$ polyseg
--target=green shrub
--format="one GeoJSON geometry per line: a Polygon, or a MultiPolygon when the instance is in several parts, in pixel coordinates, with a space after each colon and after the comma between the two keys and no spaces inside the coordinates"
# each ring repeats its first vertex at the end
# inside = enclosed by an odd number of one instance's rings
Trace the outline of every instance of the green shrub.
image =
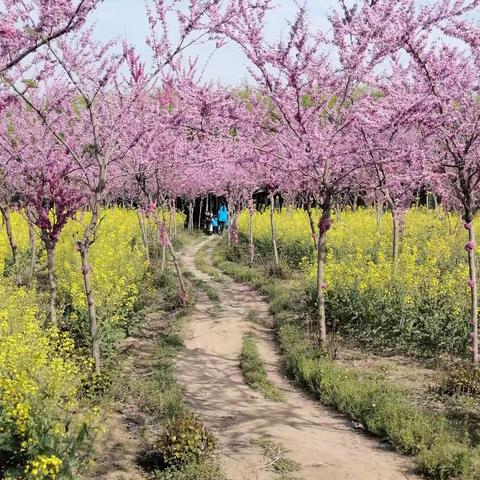
{"type": "Polygon", "coordinates": [[[216,446],[216,442],[214,437],[205,427],[201,422],[197,420],[193,414],[190,413],[174,418],[167,427],[158,441],[155,449],[161,457],[163,466],[175,466],[184,465],[193,462],[198,462],[211,455],[216,446]]]}

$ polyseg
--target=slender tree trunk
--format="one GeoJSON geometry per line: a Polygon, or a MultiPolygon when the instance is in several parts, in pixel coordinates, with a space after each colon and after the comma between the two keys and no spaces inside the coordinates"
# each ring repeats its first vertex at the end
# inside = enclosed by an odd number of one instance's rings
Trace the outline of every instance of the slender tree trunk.
{"type": "Polygon", "coordinates": [[[188,304],[188,294],[183,277],[182,271],[180,267],[179,261],[175,251],[170,241],[168,241],[168,248],[172,257],[178,280],[181,293],[182,302],[184,305],[188,304]]]}
{"type": "Polygon", "coordinates": [[[198,228],[201,229],[201,225],[202,213],[204,200],[205,199],[201,198],[200,203],[200,205],[198,217],[198,228]]]}
{"type": "Polygon", "coordinates": [[[322,216],[319,223],[319,235],[317,249],[317,297],[318,319],[318,332],[321,346],[326,348],[327,342],[326,314],[325,312],[325,286],[324,279],[325,269],[326,249],[327,233],[331,226],[331,206],[329,202],[324,205],[322,212],[322,216]]]}
{"type": "Polygon", "coordinates": [[[80,251],[82,267],[82,272],[84,283],[84,289],[87,300],[88,313],[89,319],[92,349],[92,354],[94,362],[94,367],[96,374],[100,373],[101,368],[100,347],[100,340],[96,314],[96,307],[92,289],[91,274],[92,269],[89,263],[89,254],[90,244],[85,242],[80,245],[80,251]]]}
{"type": "Polygon", "coordinates": [[[235,207],[234,208],[232,212],[230,226],[229,231],[228,233],[231,239],[231,243],[234,245],[238,245],[238,239],[237,218],[237,211],[235,207]]]}
{"type": "Polygon", "coordinates": [[[392,226],[393,230],[392,245],[393,274],[394,277],[396,277],[398,273],[399,259],[401,240],[402,232],[402,220],[400,215],[395,208],[392,212],[392,226]]]}
{"type": "Polygon", "coordinates": [[[194,213],[193,202],[191,201],[190,200],[188,208],[189,210],[189,219],[188,228],[189,232],[191,232],[193,231],[194,221],[194,217],[193,219],[194,213]]]}
{"type": "Polygon", "coordinates": [[[279,258],[277,245],[276,238],[276,229],[274,215],[275,206],[274,193],[270,194],[270,214],[271,234],[272,242],[274,253],[275,264],[278,268],[279,264],[279,258]]]}
{"type": "Polygon", "coordinates": [[[35,231],[33,223],[28,213],[26,213],[27,222],[28,226],[29,240],[30,260],[29,277],[32,281],[35,273],[36,257],[36,250],[35,231]]]}
{"type": "Polygon", "coordinates": [[[471,304],[472,344],[472,358],[474,363],[479,363],[478,328],[478,290],[475,253],[475,233],[472,220],[466,224],[469,235],[469,241],[466,246],[466,251],[468,252],[469,272],[469,284],[471,292],[471,304]]]}
{"type": "Polygon", "coordinates": [[[358,195],[355,194],[353,200],[352,206],[353,212],[356,212],[358,207],[358,195]]]}
{"type": "Polygon", "coordinates": [[[312,208],[311,207],[310,200],[308,200],[306,204],[306,208],[309,220],[309,221],[311,232],[312,239],[316,248],[318,248],[318,237],[313,216],[312,208]]]}
{"type": "Polygon", "coordinates": [[[55,271],[55,248],[50,241],[44,241],[47,255],[47,263],[48,275],[50,294],[50,321],[51,325],[56,326],[58,325],[56,308],[57,306],[57,287],[55,271]]]}
{"type": "Polygon", "coordinates": [[[163,231],[164,238],[162,238],[160,227],[161,225],[161,221],[159,217],[158,212],[155,212],[155,220],[157,224],[157,228],[159,233],[159,242],[167,247],[171,255],[174,266],[176,272],[180,290],[182,303],[185,305],[188,303],[188,294],[183,277],[182,271],[179,262],[177,255],[169,238],[166,230],[163,231]]]}
{"type": "Polygon", "coordinates": [[[392,216],[392,274],[394,278],[397,276],[399,264],[399,258],[401,245],[402,231],[402,227],[403,219],[402,215],[399,211],[395,203],[389,195],[386,195],[387,202],[390,207],[392,216]]]}
{"type": "Polygon", "coordinates": [[[136,211],[138,219],[142,237],[142,241],[147,261],[150,261],[149,247],[148,240],[147,230],[145,222],[143,211],[139,208],[138,207],[136,211]]]}
{"type": "Polygon", "coordinates": [[[378,227],[380,226],[383,212],[383,205],[381,201],[376,200],[375,204],[376,214],[376,222],[378,227]]]}
{"type": "Polygon", "coordinates": [[[176,236],[176,213],[175,200],[171,198],[170,205],[170,213],[169,218],[170,216],[169,237],[173,240],[176,236]]]}
{"type": "Polygon", "coordinates": [[[336,202],[335,205],[335,211],[336,221],[340,222],[341,221],[340,214],[340,208],[338,202],[336,202]]]}
{"type": "MultiPolygon", "coordinates": [[[[166,247],[165,242],[161,241],[162,250],[161,271],[162,275],[165,271],[166,261],[166,247]]],[[[166,224],[165,209],[166,208],[162,207],[162,226],[165,232],[166,224]]]]}
{"type": "Polygon", "coordinates": [[[254,214],[253,203],[249,205],[249,245],[250,263],[253,267],[254,261],[254,255],[255,251],[254,247],[253,226],[253,220],[254,214]]]}
{"type": "Polygon", "coordinates": [[[10,210],[9,206],[4,206],[0,208],[4,221],[7,235],[10,247],[12,254],[13,263],[16,264],[17,262],[17,252],[18,248],[15,242],[12,229],[11,222],[10,210]]]}

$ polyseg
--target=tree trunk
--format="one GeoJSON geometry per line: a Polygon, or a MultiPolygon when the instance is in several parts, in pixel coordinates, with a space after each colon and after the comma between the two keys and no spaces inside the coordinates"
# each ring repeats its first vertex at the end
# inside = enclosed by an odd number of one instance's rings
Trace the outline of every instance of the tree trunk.
{"type": "Polygon", "coordinates": [[[376,215],[376,222],[378,227],[380,226],[383,212],[383,206],[382,202],[377,200],[375,203],[376,215]]]}
{"type": "Polygon", "coordinates": [[[249,206],[249,245],[250,263],[253,267],[254,261],[254,256],[255,248],[254,250],[253,231],[253,217],[254,215],[253,204],[249,206]]]}
{"type": "Polygon", "coordinates": [[[157,227],[159,234],[159,242],[167,247],[172,257],[172,259],[176,272],[180,289],[182,302],[185,306],[188,302],[188,293],[183,279],[183,275],[179,263],[178,258],[166,231],[165,229],[163,232],[164,237],[162,238],[160,227],[161,226],[161,222],[157,212],[155,212],[155,220],[157,223],[157,227]]]}
{"type": "Polygon", "coordinates": [[[147,261],[150,261],[149,248],[147,231],[143,211],[139,208],[138,207],[136,211],[142,236],[142,241],[147,261]]]}
{"type": "Polygon", "coordinates": [[[51,325],[56,326],[58,325],[56,309],[57,305],[57,287],[54,262],[55,260],[55,248],[49,240],[45,241],[44,239],[47,255],[47,262],[48,276],[50,292],[50,319],[51,325]]]}
{"type": "Polygon", "coordinates": [[[173,240],[176,236],[176,215],[175,200],[171,198],[169,207],[170,211],[169,216],[169,237],[173,240]]]}
{"type": "Polygon", "coordinates": [[[312,211],[310,201],[309,199],[306,204],[306,208],[309,220],[310,227],[311,231],[312,239],[316,248],[318,248],[318,238],[312,211]]]}
{"type": "Polygon", "coordinates": [[[204,199],[202,198],[201,197],[200,204],[198,218],[198,228],[201,229],[201,224],[202,214],[204,199]]]}
{"type": "Polygon", "coordinates": [[[270,194],[270,218],[271,230],[272,244],[274,252],[275,265],[278,267],[279,265],[279,258],[276,239],[276,230],[274,216],[275,204],[274,193],[270,194]]]}
{"type": "Polygon", "coordinates": [[[188,231],[191,232],[193,231],[194,221],[194,217],[193,219],[194,213],[193,203],[194,202],[190,201],[188,206],[189,212],[189,218],[188,227],[188,231]]]}
{"type": "Polygon", "coordinates": [[[392,250],[393,272],[393,276],[396,277],[398,273],[399,259],[401,241],[402,229],[402,218],[395,208],[392,212],[392,226],[393,230],[392,243],[392,250]]]}
{"type": "Polygon", "coordinates": [[[184,305],[188,305],[188,294],[183,277],[183,276],[176,253],[170,241],[168,241],[168,246],[176,272],[178,280],[181,293],[181,298],[184,305]]]}
{"type": "Polygon", "coordinates": [[[26,214],[27,222],[28,226],[29,240],[30,258],[30,262],[29,277],[32,281],[35,273],[36,257],[36,250],[35,231],[33,223],[27,212],[26,214]]]}
{"type": "Polygon", "coordinates": [[[11,250],[12,254],[13,263],[16,264],[17,262],[17,252],[18,248],[14,240],[11,223],[10,210],[9,206],[5,206],[0,208],[5,223],[6,231],[11,250]]]}
{"type": "Polygon", "coordinates": [[[318,327],[320,343],[322,347],[326,347],[327,343],[326,312],[325,314],[325,286],[324,279],[325,269],[326,247],[327,233],[331,226],[331,206],[328,202],[322,209],[322,216],[319,223],[319,234],[317,250],[317,291],[318,327]]]}
{"type": "Polygon", "coordinates": [[[335,211],[336,221],[340,222],[341,221],[340,214],[340,208],[338,202],[336,202],[335,205],[335,211]]]}
{"type": "Polygon", "coordinates": [[[84,283],[84,289],[87,301],[89,322],[90,327],[92,354],[94,362],[95,373],[100,373],[101,366],[100,351],[100,341],[96,313],[96,307],[93,294],[91,279],[91,273],[92,269],[89,263],[89,250],[90,246],[89,242],[83,242],[80,245],[80,251],[82,266],[82,272],[84,283]]]}
{"type": "Polygon", "coordinates": [[[474,363],[478,363],[479,359],[478,332],[478,291],[476,267],[475,248],[475,233],[473,223],[470,222],[466,225],[469,233],[469,241],[466,247],[468,253],[469,271],[469,284],[471,291],[471,314],[472,334],[471,332],[472,340],[472,358],[474,363]]]}

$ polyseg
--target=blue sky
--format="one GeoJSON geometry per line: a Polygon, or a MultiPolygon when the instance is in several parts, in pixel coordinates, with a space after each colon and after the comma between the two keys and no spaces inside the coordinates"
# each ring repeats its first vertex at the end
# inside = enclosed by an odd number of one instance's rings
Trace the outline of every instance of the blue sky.
{"type": "MultiPolygon", "coordinates": [[[[149,31],[144,8],[145,0],[105,0],[92,15],[90,20],[96,24],[95,35],[98,39],[103,41],[116,37],[125,38],[134,45],[147,62],[150,57],[150,52],[145,43],[145,39],[149,31]]],[[[205,72],[206,79],[220,80],[224,83],[233,85],[238,84],[247,78],[247,62],[238,48],[233,45],[228,45],[219,51],[210,59],[205,72]]],[[[285,28],[285,21],[294,18],[296,9],[293,0],[278,0],[278,10],[269,17],[268,28],[268,37],[277,38],[285,28]]],[[[327,15],[331,8],[337,4],[336,0],[310,0],[308,4],[311,22],[314,28],[328,28],[327,15]]],[[[204,46],[199,49],[191,49],[189,53],[194,56],[198,55],[203,65],[214,50],[213,46],[204,46]]]]}
{"type": "MultiPolygon", "coordinates": [[[[145,39],[149,32],[148,24],[145,13],[145,0],[104,0],[89,19],[96,24],[95,35],[99,40],[105,41],[117,37],[121,39],[126,38],[131,45],[132,43],[148,65],[151,54],[145,43],[145,39]]],[[[214,49],[213,45],[208,45],[197,48],[192,48],[187,52],[191,56],[199,56],[201,66],[209,59],[205,72],[204,79],[209,80],[220,80],[223,84],[237,85],[248,79],[247,62],[238,47],[234,45],[227,45],[218,51],[210,58],[214,49]]],[[[294,0],[277,0],[278,9],[268,17],[267,35],[269,39],[277,39],[286,28],[286,21],[294,19],[296,9],[294,0]]],[[[332,8],[338,5],[338,0],[307,0],[307,5],[311,26],[315,29],[328,29],[328,15],[332,8]]],[[[419,4],[434,2],[438,0],[417,0],[419,4]]],[[[473,17],[480,21],[480,16],[477,12],[473,17]]],[[[175,22],[172,22],[172,31],[176,31],[175,22]]]]}

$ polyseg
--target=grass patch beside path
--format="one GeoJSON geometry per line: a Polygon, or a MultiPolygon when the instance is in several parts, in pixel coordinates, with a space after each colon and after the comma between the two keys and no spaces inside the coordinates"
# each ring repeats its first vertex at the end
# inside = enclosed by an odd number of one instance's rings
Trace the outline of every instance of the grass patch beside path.
{"type": "Polygon", "coordinates": [[[218,282],[222,282],[221,275],[217,269],[212,266],[210,261],[206,257],[206,253],[210,246],[210,243],[208,243],[198,250],[195,256],[194,260],[196,268],[197,268],[204,273],[209,275],[214,281],[218,282]]]}
{"type": "Polygon", "coordinates": [[[285,401],[284,397],[280,389],[272,382],[268,378],[254,335],[250,333],[244,336],[240,361],[240,367],[246,383],[253,389],[262,393],[266,398],[277,402],[281,402],[285,401]]]}
{"type": "Polygon", "coordinates": [[[276,442],[269,436],[262,436],[261,438],[253,442],[253,444],[261,448],[266,459],[266,464],[262,467],[271,472],[279,475],[279,480],[301,480],[297,473],[300,471],[300,465],[286,456],[286,453],[283,447],[280,443],[276,442]]]}
{"type": "Polygon", "coordinates": [[[334,408],[351,419],[361,423],[366,430],[388,441],[395,450],[414,456],[419,470],[430,478],[441,480],[449,479],[480,480],[480,447],[474,446],[466,430],[449,422],[444,414],[423,409],[414,403],[408,393],[378,375],[363,376],[354,370],[339,365],[324,356],[304,327],[300,324],[302,312],[299,308],[298,291],[292,289],[289,281],[272,278],[260,270],[226,260],[224,246],[218,245],[214,252],[214,264],[224,272],[239,281],[249,283],[268,297],[276,320],[276,331],[285,367],[288,375],[307,390],[313,393],[323,404],[334,408]]]}

